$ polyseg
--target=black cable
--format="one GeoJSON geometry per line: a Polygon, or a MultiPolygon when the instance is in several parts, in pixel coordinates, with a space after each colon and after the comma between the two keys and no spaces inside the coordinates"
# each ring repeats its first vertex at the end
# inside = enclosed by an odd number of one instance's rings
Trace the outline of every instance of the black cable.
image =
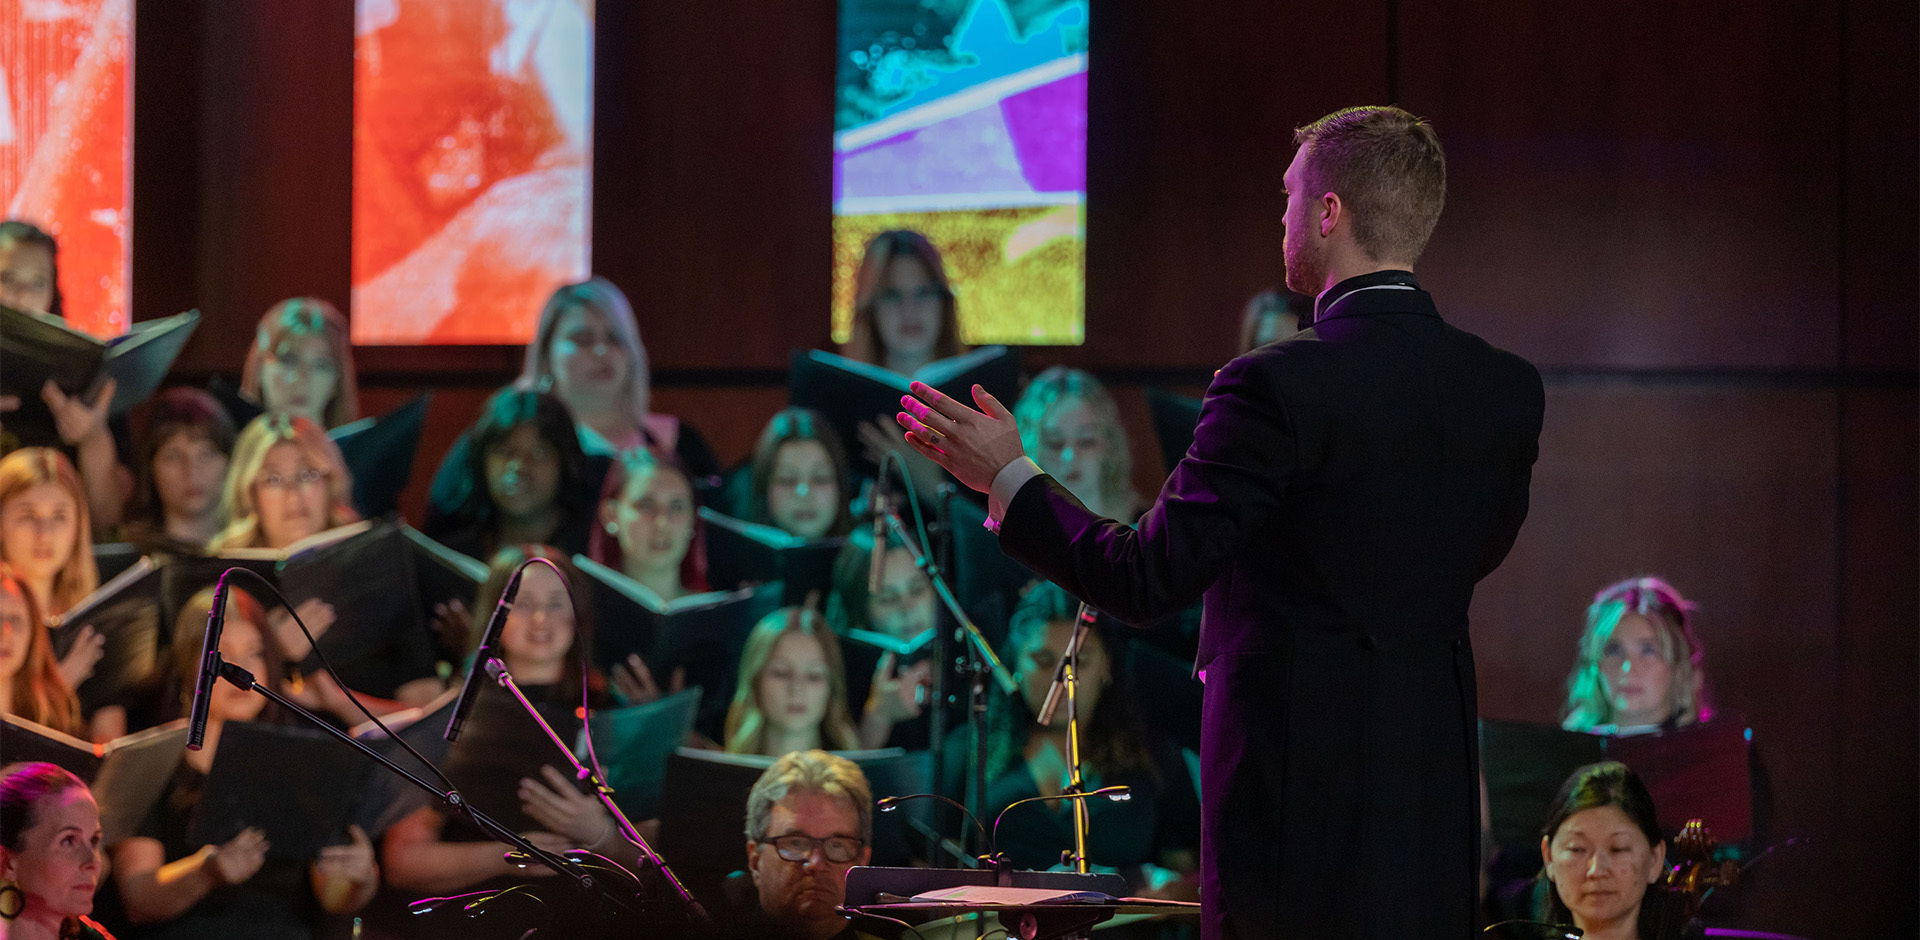
{"type": "Polygon", "coordinates": [[[344,683],[321,649],[316,639],[301,619],[287,597],[269,579],[252,569],[236,566],[221,575],[223,579],[237,572],[250,576],[267,589],[283,605],[310,645],[313,653],[319,660],[324,671],[361,713],[385,734],[434,774],[445,786],[449,794],[457,794],[458,788],[439,767],[422,755],[408,742],[390,729],[362,703],[356,694],[344,683]]]}

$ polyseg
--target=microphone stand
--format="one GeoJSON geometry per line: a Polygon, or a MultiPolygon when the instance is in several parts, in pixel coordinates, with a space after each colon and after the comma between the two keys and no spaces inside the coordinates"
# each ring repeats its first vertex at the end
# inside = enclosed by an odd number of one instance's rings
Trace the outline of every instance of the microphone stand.
{"type": "Polygon", "coordinates": [[[637,917],[639,913],[609,888],[601,886],[591,875],[571,859],[543,851],[466,801],[456,789],[443,791],[346,732],[257,681],[250,671],[224,660],[216,649],[209,654],[215,659],[218,675],[236,687],[259,694],[348,745],[424,791],[433,795],[452,810],[465,816],[477,827],[495,840],[514,847],[521,854],[539,861],[557,874],[570,878],[582,889],[597,890],[615,904],[637,917]]]}
{"type": "Polygon", "coordinates": [[[969,729],[974,758],[972,779],[968,788],[968,810],[976,815],[984,803],[986,787],[986,720],[987,714],[986,681],[990,675],[1008,695],[1017,694],[1018,686],[1007,669],[963,608],[935,564],[921,545],[907,533],[897,512],[889,506],[884,516],[890,535],[907,548],[916,567],[928,577],[941,601],[957,622],[967,648],[967,664],[964,670],[970,681],[969,729]]]}
{"type": "MultiPolygon", "coordinates": [[[[1064,689],[1068,716],[1067,739],[1067,762],[1069,770],[1069,781],[1062,794],[1077,795],[1085,792],[1080,749],[1077,698],[1078,659],[1084,638],[1097,617],[1090,606],[1083,603],[1075,620],[1075,628],[1057,669],[1053,682],[1036,722],[1044,727],[1051,725],[1060,693],[1064,689]]],[[[1072,861],[1077,872],[1084,874],[1090,872],[1087,849],[1087,839],[1090,817],[1085,799],[1071,800],[1074,817],[1074,847],[1072,861]]]]}
{"type": "MultiPolygon", "coordinates": [[[[945,786],[948,757],[945,746],[949,716],[948,703],[951,631],[937,620],[937,628],[931,646],[931,661],[936,667],[931,672],[931,687],[928,694],[929,712],[929,746],[933,762],[932,779],[939,786],[945,786]]],[[[944,520],[950,513],[949,502],[955,491],[952,485],[944,482],[936,488],[936,520],[944,520]]],[[[941,556],[944,563],[951,564],[953,540],[949,537],[942,542],[950,550],[941,556]]],[[[972,859],[963,851],[956,853],[964,861],[972,859]]],[[[960,839],[961,846],[966,841],[964,835],[960,839]]]]}
{"type": "Polygon", "coordinates": [[[593,770],[584,765],[557,735],[545,718],[517,685],[501,660],[497,658],[489,658],[483,667],[497,683],[511,693],[527,713],[572,765],[577,779],[587,781],[597,798],[614,820],[622,836],[639,848],[643,856],[663,877],[696,921],[705,922],[711,919],[709,915],[641,834],[622,810],[611,798],[613,792],[593,770]]]}

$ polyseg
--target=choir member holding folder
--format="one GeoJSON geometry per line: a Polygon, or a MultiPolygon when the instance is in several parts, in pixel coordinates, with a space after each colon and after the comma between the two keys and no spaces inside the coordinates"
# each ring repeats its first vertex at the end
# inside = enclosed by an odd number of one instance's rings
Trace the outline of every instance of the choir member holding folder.
{"type": "MultiPolygon", "coordinates": [[[[621,837],[614,822],[597,799],[579,790],[571,774],[559,771],[566,763],[509,693],[490,682],[483,686],[465,730],[451,749],[444,769],[473,804],[547,851],[586,848],[631,865],[638,860],[638,849],[621,837]]],[[[599,671],[591,666],[591,622],[569,599],[587,597],[587,586],[565,557],[549,546],[505,548],[495,556],[477,599],[476,638],[514,570],[532,555],[550,560],[567,574],[565,582],[543,564],[526,566],[514,605],[499,635],[500,658],[526,697],[537,705],[564,741],[580,731],[579,709],[585,704],[596,709],[613,704],[599,671]]],[[[389,884],[414,895],[456,893],[496,879],[503,884],[547,875],[545,869],[520,869],[503,860],[504,848],[460,817],[449,817],[443,807],[425,806],[406,815],[387,829],[382,842],[389,884]]]]}
{"type": "Polygon", "coordinates": [[[848,539],[834,565],[834,590],[827,602],[826,615],[844,641],[850,702],[864,703],[860,736],[867,747],[891,746],[922,750],[930,745],[929,722],[922,720],[934,663],[929,657],[939,617],[931,580],[914,565],[909,549],[889,539],[878,569],[878,593],[869,591],[875,568],[872,558],[872,535],[857,529],[848,539]]]}
{"type": "Polygon", "coordinates": [[[796,355],[791,381],[792,404],[822,410],[846,440],[859,443],[860,476],[871,477],[884,454],[895,453],[926,499],[949,477],[932,462],[904,446],[890,429],[899,395],[907,393],[907,380],[917,379],[952,393],[979,381],[996,394],[1014,394],[1018,362],[1003,345],[970,351],[961,341],[956,297],[939,250],[923,233],[895,229],[876,235],[868,244],[855,279],[854,307],[849,339],[838,356],[822,353],[796,355]]]}
{"type": "MultiPolygon", "coordinates": [[[[112,847],[113,871],[128,920],[141,925],[140,937],[244,938],[312,938],[328,916],[355,912],[369,901],[380,880],[371,842],[360,828],[346,826],[347,801],[364,777],[347,769],[363,769],[337,742],[308,738],[309,746],[272,759],[259,751],[281,737],[249,724],[262,718],[266,698],[221,681],[213,686],[204,748],[186,752],[137,834],[112,847]],[[230,756],[221,747],[229,734],[246,738],[230,756]],[[249,794],[251,800],[204,799],[219,792],[249,794]],[[315,805],[331,805],[332,813],[312,811],[315,805]],[[207,832],[223,833],[216,842],[205,839],[207,832]]],[[[284,689],[284,654],[277,648],[260,604],[243,590],[230,587],[220,652],[225,659],[249,671],[263,684],[284,689]]],[[[190,625],[205,623],[213,601],[212,590],[198,593],[181,613],[171,650],[181,715],[187,711],[199,665],[202,637],[190,625]]]]}
{"type": "Polygon", "coordinates": [[[57,668],[49,636],[39,616],[33,594],[8,566],[0,563],[0,715],[18,716],[69,734],[84,734],[79,701],[57,668]]]}
{"type": "MultiPolygon", "coordinates": [[[[215,556],[231,550],[259,549],[282,550],[332,529],[360,520],[350,503],[351,479],[338,449],[316,423],[305,417],[271,412],[251,420],[239,435],[221,501],[223,529],[209,544],[209,552],[215,556]]],[[[276,610],[266,625],[284,653],[303,660],[311,646],[285,612],[276,610]]],[[[298,617],[317,638],[332,625],[336,613],[324,599],[311,599],[298,608],[298,617]]]]}
{"type": "MultiPolygon", "coordinates": [[[[25,448],[0,459],[0,557],[26,585],[53,640],[60,673],[70,687],[78,689],[90,678],[106,650],[106,638],[87,623],[53,623],[98,588],[98,573],[94,562],[87,504],[77,474],[63,455],[48,448],[25,448]]],[[[87,717],[92,738],[105,741],[126,731],[125,711],[118,706],[102,702],[87,717]]]]}

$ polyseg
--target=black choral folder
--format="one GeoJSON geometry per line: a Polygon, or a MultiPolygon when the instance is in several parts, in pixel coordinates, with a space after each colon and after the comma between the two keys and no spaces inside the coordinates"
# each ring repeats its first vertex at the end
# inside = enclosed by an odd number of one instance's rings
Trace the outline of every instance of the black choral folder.
{"type": "Polygon", "coordinates": [[[430,401],[430,392],[421,392],[382,416],[365,418],[332,429],[328,434],[339,448],[352,477],[352,501],[355,508],[367,519],[384,516],[395,511],[400,493],[410,480],[422,430],[430,401]]]}
{"type": "Polygon", "coordinates": [[[177,720],[96,745],[15,716],[5,716],[0,733],[0,765],[40,760],[60,766],[89,783],[102,817],[103,845],[110,846],[135,833],[167,785],[184,752],[188,728],[185,720],[177,720]]]}
{"type": "Polygon", "coordinates": [[[901,410],[900,397],[908,393],[912,381],[920,381],[973,406],[971,386],[979,383],[1010,408],[1018,392],[1019,355],[1012,348],[987,345],[961,355],[935,361],[920,370],[912,379],[887,369],[819,350],[796,351],[791,358],[789,377],[790,405],[817,410],[839,435],[857,477],[871,478],[877,474],[877,467],[863,456],[857,426],[882,417],[881,429],[897,436],[897,427],[890,418],[901,410]]]}
{"type": "Polygon", "coordinates": [[[1661,831],[1670,838],[1691,818],[1702,818],[1720,842],[1741,843],[1752,834],[1753,820],[1747,729],[1741,721],[1725,719],[1683,727],[1664,733],[1616,737],[1563,730],[1557,726],[1482,718],[1480,728],[1483,774],[1486,782],[1494,841],[1503,847],[1537,845],[1548,808],[1563,782],[1579,767],[1604,760],[1622,761],[1639,775],[1653,798],[1661,831]]]}
{"type": "Polygon", "coordinates": [[[162,571],[151,559],[144,557],[81,600],[60,617],[49,618],[47,624],[55,657],[65,657],[84,628],[90,626],[104,639],[102,659],[95,665],[93,675],[81,683],[76,692],[88,714],[104,706],[124,703],[131,687],[151,680],[157,668],[163,639],[172,633],[160,622],[162,571]]]}
{"type": "MultiPolygon", "coordinates": [[[[494,683],[483,684],[460,738],[450,749],[443,769],[469,803],[516,833],[544,828],[523,810],[518,788],[523,777],[551,786],[541,773],[542,766],[552,766],[570,778],[574,775],[568,761],[511,694],[494,683]]],[[[535,706],[563,742],[576,742],[581,728],[577,702],[569,709],[539,701],[535,706]]],[[[535,690],[522,689],[534,698],[535,690]]]]}
{"type": "Polygon", "coordinates": [[[9,433],[19,438],[21,446],[58,446],[60,441],[40,392],[49,379],[65,393],[90,398],[107,378],[115,379],[116,389],[108,416],[119,417],[154,394],[201,318],[192,310],[168,317],[134,323],[125,334],[103,341],[56,318],[0,306],[0,379],[0,393],[19,396],[22,406],[4,418],[9,433]]]}
{"type": "Polygon", "coordinates": [[[808,594],[818,591],[822,597],[833,588],[833,566],[846,541],[842,538],[822,538],[810,542],[772,526],[744,521],[703,507],[698,512],[705,525],[709,578],[712,584],[729,589],[746,584],[780,581],[785,585],[785,604],[803,604],[808,594]]]}
{"type": "Polygon", "coordinates": [[[189,842],[191,846],[220,845],[250,826],[264,830],[273,857],[312,860],[324,846],[349,842],[347,827],[375,763],[343,742],[317,729],[275,725],[268,722],[223,722],[218,749],[190,823],[189,842]]]}
{"type": "Polygon", "coordinates": [[[658,817],[667,760],[686,739],[700,705],[702,689],[689,688],[651,702],[592,712],[590,729],[593,751],[604,769],[604,782],[612,789],[615,802],[632,821],[658,817]]]}
{"type": "MultiPolygon", "coordinates": [[[[373,722],[364,722],[351,730],[355,738],[367,744],[416,776],[440,788],[445,788],[433,770],[422,766],[395,738],[399,738],[436,767],[443,767],[451,748],[444,738],[444,732],[461,690],[457,684],[427,704],[380,716],[390,736],[373,722]]],[[[374,772],[354,813],[354,819],[373,840],[379,840],[387,828],[417,808],[440,805],[431,796],[384,767],[374,772]]]]}
{"type": "MultiPolygon", "coordinates": [[[[402,524],[382,520],[349,537],[294,554],[279,564],[277,576],[288,601],[296,606],[311,597],[333,605],[335,622],[318,640],[318,646],[349,688],[388,698],[406,681],[434,675],[437,649],[431,626],[433,604],[457,598],[430,596],[423,588],[422,567],[434,572],[434,584],[450,587],[463,602],[471,603],[474,592],[457,579],[441,579],[448,558],[431,550],[422,537],[410,536],[402,524]]],[[[307,671],[318,668],[318,659],[302,664],[307,671]]]]}

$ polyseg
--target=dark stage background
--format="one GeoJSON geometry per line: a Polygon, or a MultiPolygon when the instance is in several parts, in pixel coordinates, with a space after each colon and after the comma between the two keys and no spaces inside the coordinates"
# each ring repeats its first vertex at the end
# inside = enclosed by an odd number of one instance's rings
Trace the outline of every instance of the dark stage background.
{"type": "MultiPolygon", "coordinates": [[[[1087,345],[1032,351],[1029,363],[1085,366],[1113,383],[1133,426],[1140,487],[1156,489],[1163,471],[1147,432],[1141,390],[1152,383],[1195,392],[1232,351],[1240,304],[1279,277],[1283,170],[1293,127],[1345,104],[1397,102],[1435,121],[1451,156],[1450,202],[1420,273],[1452,320],[1534,360],[1547,376],[1549,409],[1530,520],[1507,564],[1481,587],[1474,612],[1484,714],[1554,720],[1586,598],[1614,578],[1659,572],[1697,601],[1716,703],[1749,719],[1774,781],[1777,835],[1812,837],[1814,850],[1782,852],[1754,873],[1751,926],[1822,937],[1913,936],[1916,931],[1916,673],[1916,245],[1916,9],[1891,0],[1717,0],[1678,7],[1417,0],[1308,4],[1127,0],[1093,11],[1087,345]]],[[[828,340],[830,136],[836,5],[830,0],[601,0],[598,15],[594,266],[632,295],[656,369],[657,406],[695,421],[729,461],[743,457],[762,420],[783,401],[786,354],[828,340]]],[[[331,0],[143,0],[137,3],[133,311],[140,320],[198,306],[208,318],[182,362],[188,378],[238,371],[255,319],[274,301],[299,293],[348,300],[353,4],[331,0]]],[[[365,408],[381,412],[424,386],[436,388],[432,422],[405,506],[416,516],[438,455],[517,365],[517,349],[372,349],[359,352],[365,408]]]]}

